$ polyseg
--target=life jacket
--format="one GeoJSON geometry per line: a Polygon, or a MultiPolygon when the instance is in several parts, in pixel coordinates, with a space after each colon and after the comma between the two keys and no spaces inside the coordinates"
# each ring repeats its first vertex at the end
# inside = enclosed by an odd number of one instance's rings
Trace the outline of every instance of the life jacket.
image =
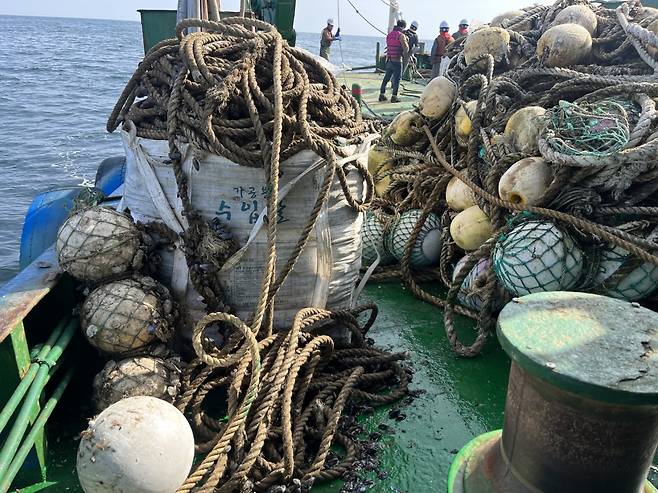
{"type": "Polygon", "coordinates": [[[395,27],[386,37],[387,49],[387,55],[389,59],[394,60],[400,60],[403,54],[403,50],[401,40],[402,32],[399,28],[395,27]]]}

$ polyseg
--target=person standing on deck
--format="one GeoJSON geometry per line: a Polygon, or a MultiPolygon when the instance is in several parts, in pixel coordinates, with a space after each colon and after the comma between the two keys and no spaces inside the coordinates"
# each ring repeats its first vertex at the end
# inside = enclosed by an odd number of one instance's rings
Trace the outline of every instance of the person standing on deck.
{"type": "Polygon", "coordinates": [[[385,93],[388,82],[392,80],[392,93],[391,102],[394,103],[400,102],[397,96],[399,87],[402,70],[402,60],[409,54],[409,47],[407,38],[403,32],[406,25],[405,20],[398,20],[396,25],[386,38],[387,48],[386,71],[380,90],[379,101],[382,102],[387,100],[385,93]]]}
{"type": "Polygon", "coordinates": [[[320,56],[324,59],[329,60],[331,45],[334,41],[340,41],[340,27],[337,31],[335,35],[332,33],[334,20],[330,17],[327,21],[327,26],[323,29],[321,33],[320,48],[320,56]]]}
{"type": "Polygon", "coordinates": [[[444,73],[449,61],[446,55],[446,48],[448,44],[454,41],[449,32],[449,24],[445,21],[440,22],[440,32],[434,42],[431,53],[432,71],[432,79],[444,73]]]}
{"type": "Polygon", "coordinates": [[[468,36],[469,32],[468,30],[469,24],[467,19],[462,19],[459,24],[458,31],[452,34],[452,36],[455,41],[468,36]]]}
{"type": "Polygon", "coordinates": [[[409,50],[408,54],[404,57],[403,62],[402,74],[404,74],[406,68],[409,64],[410,60],[419,49],[419,40],[417,32],[418,26],[418,22],[414,20],[410,25],[410,28],[402,32],[407,38],[408,42],[409,50]]]}

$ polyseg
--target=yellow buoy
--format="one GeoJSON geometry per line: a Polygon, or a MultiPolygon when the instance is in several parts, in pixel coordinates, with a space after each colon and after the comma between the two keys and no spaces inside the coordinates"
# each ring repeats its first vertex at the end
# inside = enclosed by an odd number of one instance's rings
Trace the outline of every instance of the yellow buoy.
{"type": "Polygon", "coordinates": [[[465,104],[466,110],[464,109],[464,105],[461,105],[455,115],[455,130],[458,142],[461,146],[466,147],[468,144],[468,138],[472,128],[472,123],[469,114],[474,115],[477,105],[477,101],[471,101],[465,104]]]}
{"type": "Polygon", "coordinates": [[[507,59],[509,51],[510,35],[505,29],[498,27],[485,27],[474,32],[468,36],[464,44],[464,55],[466,64],[470,65],[481,56],[485,54],[491,54],[496,62],[501,62],[507,59]]]}
{"type": "Polygon", "coordinates": [[[507,141],[516,151],[528,154],[533,154],[537,153],[538,147],[537,143],[539,134],[543,125],[543,121],[542,117],[546,111],[544,108],[537,106],[528,106],[517,111],[511,116],[506,125],[504,135],[507,141]]]}
{"type": "Polygon", "coordinates": [[[474,205],[459,213],[452,221],[450,227],[450,233],[452,238],[459,247],[466,251],[475,250],[493,235],[493,229],[489,219],[485,213],[476,205],[474,205]]]}
{"type": "Polygon", "coordinates": [[[382,197],[389,186],[391,182],[391,177],[386,173],[391,170],[393,161],[390,153],[386,148],[376,146],[371,148],[368,154],[368,169],[373,178],[375,185],[375,192],[378,197],[382,197]]]}
{"type": "Polygon", "coordinates": [[[428,83],[421,95],[419,101],[419,111],[424,117],[435,120],[440,119],[447,115],[452,105],[455,98],[456,90],[455,84],[448,78],[443,76],[435,78],[428,83]]]}
{"type": "Polygon", "coordinates": [[[469,187],[457,177],[453,177],[449,182],[446,189],[446,201],[451,209],[455,211],[461,211],[466,209],[475,205],[474,194],[471,188],[469,187]]]}
{"type": "Polygon", "coordinates": [[[387,128],[386,133],[395,144],[402,146],[409,146],[414,144],[424,135],[422,129],[423,121],[419,113],[413,110],[408,110],[398,114],[387,128]]]}
{"type": "Polygon", "coordinates": [[[541,58],[546,56],[545,64],[549,67],[565,67],[584,62],[590,54],[592,47],[592,39],[590,34],[583,26],[576,24],[561,24],[552,27],[545,32],[538,41],[536,50],[537,56],[541,58]]]}
{"type": "Polygon", "coordinates": [[[552,174],[547,162],[543,158],[537,157],[529,157],[518,161],[507,170],[500,179],[498,189],[500,198],[507,201],[523,205],[538,205],[541,199],[552,180],[552,174]]]}
{"type": "Polygon", "coordinates": [[[577,24],[583,27],[592,35],[596,32],[598,21],[595,13],[586,5],[571,5],[559,12],[552,25],[571,24],[577,24]]]}

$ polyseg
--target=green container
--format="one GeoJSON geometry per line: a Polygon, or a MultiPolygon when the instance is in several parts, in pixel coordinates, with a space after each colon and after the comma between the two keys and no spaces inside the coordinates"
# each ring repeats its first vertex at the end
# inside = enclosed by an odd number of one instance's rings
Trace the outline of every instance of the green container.
{"type": "Polygon", "coordinates": [[[140,9],[141,21],[143,37],[144,51],[146,53],[156,44],[163,40],[175,37],[175,33],[177,10],[150,10],[140,9]]]}

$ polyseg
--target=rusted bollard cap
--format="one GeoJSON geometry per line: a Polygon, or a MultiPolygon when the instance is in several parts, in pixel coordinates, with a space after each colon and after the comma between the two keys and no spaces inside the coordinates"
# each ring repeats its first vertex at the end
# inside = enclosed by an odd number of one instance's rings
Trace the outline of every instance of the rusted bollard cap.
{"type": "Polygon", "coordinates": [[[497,333],[502,346],[516,364],[531,374],[559,388],[594,400],[621,405],[658,405],[658,356],[654,350],[658,348],[658,314],[635,303],[593,294],[573,292],[545,292],[516,298],[504,307],[499,316],[497,333]]]}

